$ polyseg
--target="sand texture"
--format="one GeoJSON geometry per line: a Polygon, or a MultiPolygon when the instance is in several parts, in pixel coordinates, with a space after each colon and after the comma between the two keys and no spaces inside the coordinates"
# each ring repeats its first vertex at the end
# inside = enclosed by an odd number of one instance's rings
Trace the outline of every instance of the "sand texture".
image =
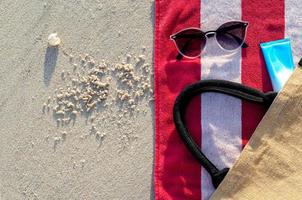
{"type": "Polygon", "coordinates": [[[45,0],[19,1],[6,0],[0,2],[0,95],[0,200],[17,199],[91,199],[118,200],[153,199],[153,190],[152,186],[154,130],[153,123],[153,44],[154,2],[150,0],[139,1],[129,0],[75,0],[71,1],[55,0],[45,0]],[[48,36],[55,32],[61,41],[52,38],[53,47],[48,45],[48,36]]]}

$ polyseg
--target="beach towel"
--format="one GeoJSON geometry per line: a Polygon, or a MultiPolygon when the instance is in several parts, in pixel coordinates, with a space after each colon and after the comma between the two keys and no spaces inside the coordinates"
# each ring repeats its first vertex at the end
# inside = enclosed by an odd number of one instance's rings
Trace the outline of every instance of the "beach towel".
{"type": "MultiPolygon", "coordinates": [[[[184,87],[202,79],[222,79],[237,82],[265,92],[273,90],[258,43],[290,37],[292,44],[295,63],[301,54],[302,39],[301,16],[299,12],[302,8],[302,4],[297,0],[278,0],[274,1],[252,0],[179,0],[175,1],[167,0],[155,0],[155,7],[155,73],[155,153],[154,176],[155,200],[192,200],[209,199],[214,190],[210,178],[207,173],[193,157],[186,148],[176,131],[173,121],[173,106],[175,98],[184,87]],[[241,20],[249,22],[246,41],[249,47],[235,52],[227,52],[220,50],[212,37],[208,42],[200,58],[176,60],[177,51],[169,37],[173,33],[188,27],[196,27],[206,30],[214,30],[224,23],[231,20],[241,20]]],[[[195,98],[190,104],[186,114],[186,122],[190,132],[203,151],[212,161],[219,168],[231,167],[238,157],[265,113],[265,108],[221,94],[208,93],[195,98]]]]}
{"type": "Polygon", "coordinates": [[[235,164],[211,198],[213,200],[218,200],[222,199],[229,200],[250,200],[254,199],[275,200],[298,200],[302,199],[302,175],[301,171],[302,167],[302,140],[301,136],[302,128],[302,120],[301,115],[302,109],[301,105],[302,97],[302,68],[298,67],[288,81],[281,92],[277,97],[266,114],[235,164]]]}

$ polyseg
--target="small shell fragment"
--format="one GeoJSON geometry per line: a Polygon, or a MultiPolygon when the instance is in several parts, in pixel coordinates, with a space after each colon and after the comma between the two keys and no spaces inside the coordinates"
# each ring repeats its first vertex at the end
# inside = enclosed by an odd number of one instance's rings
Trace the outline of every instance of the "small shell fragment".
{"type": "Polygon", "coordinates": [[[78,113],[76,110],[72,111],[71,115],[72,114],[73,115],[77,115],[78,113]]]}
{"type": "Polygon", "coordinates": [[[57,36],[57,33],[51,33],[48,37],[48,42],[49,46],[50,46],[54,47],[59,45],[61,43],[61,39],[57,36]]]}
{"type": "Polygon", "coordinates": [[[64,111],[60,110],[56,112],[56,115],[64,115],[66,113],[64,111]]]}
{"type": "Polygon", "coordinates": [[[54,142],[57,143],[61,140],[61,138],[57,136],[55,137],[54,138],[54,142]]]}
{"type": "Polygon", "coordinates": [[[65,132],[64,130],[62,133],[62,139],[65,140],[66,140],[67,134],[66,130],[65,132]]]}

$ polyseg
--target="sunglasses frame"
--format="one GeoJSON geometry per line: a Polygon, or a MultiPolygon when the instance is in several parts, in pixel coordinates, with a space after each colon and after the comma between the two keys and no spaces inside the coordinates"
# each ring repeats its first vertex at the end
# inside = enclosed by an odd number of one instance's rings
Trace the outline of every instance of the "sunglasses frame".
{"type": "Polygon", "coordinates": [[[187,57],[185,58],[193,59],[201,56],[202,52],[204,51],[207,44],[208,37],[214,37],[216,41],[216,42],[220,48],[227,52],[233,52],[239,49],[240,48],[245,48],[249,46],[245,43],[245,42],[247,31],[249,24],[247,21],[243,21],[233,20],[234,21],[229,21],[224,23],[221,25],[215,30],[205,31],[207,32],[202,31],[200,28],[194,27],[189,27],[181,30],[171,35],[170,36],[170,41],[171,39],[176,47],[176,48],[179,53],[178,57],[177,55],[177,60],[183,59],[181,58],[183,57],[187,57]],[[204,35],[206,39],[205,43],[204,48],[201,49],[200,53],[196,56],[188,56],[182,53],[179,48],[176,42],[177,34],[187,30],[193,30],[191,29],[200,31],[205,34],[204,35]],[[220,44],[217,39],[217,30],[227,23],[231,23],[233,22],[239,22],[244,24],[245,30],[244,36],[242,42],[237,48],[230,50],[223,48],[220,44]]]}

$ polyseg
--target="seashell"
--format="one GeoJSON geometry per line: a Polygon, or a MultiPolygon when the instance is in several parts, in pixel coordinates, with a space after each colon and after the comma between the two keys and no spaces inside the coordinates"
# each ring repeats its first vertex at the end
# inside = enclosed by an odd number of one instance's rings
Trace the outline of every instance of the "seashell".
{"type": "Polygon", "coordinates": [[[96,134],[96,139],[99,140],[103,139],[106,135],[106,133],[97,131],[96,134]]]}
{"type": "Polygon", "coordinates": [[[53,110],[58,110],[59,109],[59,105],[53,105],[52,109],[53,107],[53,110]]]}
{"type": "Polygon", "coordinates": [[[145,55],[139,55],[138,59],[140,60],[138,61],[142,61],[140,62],[145,61],[146,57],[145,59],[145,55]]]}
{"type": "Polygon", "coordinates": [[[73,70],[75,71],[77,69],[78,65],[77,64],[73,64],[73,70]]]}
{"type": "Polygon", "coordinates": [[[95,122],[94,121],[96,117],[97,116],[93,116],[90,118],[91,122],[95,122]]]}
{"type": "Polygon", "coordinates": [[[92,102],[91,104],[87,104],[87,107],[92,108],[94,108],[95,107],[97,102],[92,102]]]}
{"type": "Polygon", "coordinates": [[[67,136],[67,132],[65,131],[63,131],[62,134],[62,140],[65,141],[67,136]]]}
{"type": "Polygon", "coordinates": [[[68,108],[74,108],[74,104],[70,102],[68,102],[67,105],[68,108]]]}
{"type": "Polygon", "coordinates": [[[70,53],[69,58],[70,62],[72,62],[74,58],[75,57],[71,54],[70,53]]]}
{"type": "Polygon", "coordinates": [[[64,115],[66,113],[64,111],[60,110],[56,112],[56,115],[64,115]]]}
{"type": "Polygon", "coordinates": [[[48,42],[49,46],[55,47],[56,46],[60,45],[61,41],[61,40],[57,35],[57,33],[53,33],[49,35],[48,38],[48,42]]]}
{"type": "Polygon", "coordinates": [[[73,115],[77,115],[78,112],[75,110],[73,111],[72,112],[73,115]]]}
{"type": "Polygon", "coordinates": [[[65,96],[63,94],[59,94],[55,97],[58,99],[61,99],[65,96]]]}

